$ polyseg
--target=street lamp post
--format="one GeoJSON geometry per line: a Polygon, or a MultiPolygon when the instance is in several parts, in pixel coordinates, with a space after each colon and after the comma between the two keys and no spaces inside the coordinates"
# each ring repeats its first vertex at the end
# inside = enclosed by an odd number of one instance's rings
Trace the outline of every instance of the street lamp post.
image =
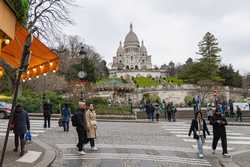
{"type": "Polygon", "coordinates": [[[132,108],[133,110],[132,106],[133,108],[132,103],[132,99],[129,97],[128,101],[129,105],[130,112],[132,113],[133,112],[132,108]]]}
{"type": "Polygon", "coordinates": [[[84,80],[87,75],[87,74],[84,70],[84,66],[83,61],[84,55],[85,57],[88,53],[89,48],[85,45],[82,45],[79,52],[79,56],[81,57],[81,71],[78,72],[78,76],[80,80],[81,84],[80,99],[82,101],[84,100],[83,89],[84,80]],[[87,52],[86,50],[87,47],[87,52]]]}

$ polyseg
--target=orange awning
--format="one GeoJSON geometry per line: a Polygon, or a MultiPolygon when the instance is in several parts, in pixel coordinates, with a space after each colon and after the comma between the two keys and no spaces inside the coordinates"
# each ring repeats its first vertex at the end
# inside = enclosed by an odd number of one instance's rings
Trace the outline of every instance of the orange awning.
{"type": "MultiPolygon", "coordinates": [[[[38,39],[34,37],[33,40],[31,47],[31,55],[29,67],[27,72],[23,74],[22,78],[24,79],[28,79],[34,77],[50,72],[56,72],[59,68],[59,60],[57,55],[53,52],[39,40],[38,39]]],[[[23,50],[24,43],[28,33],[27,29],[17,23],[16,26],[16,31],[14,40],[11,41],[10,44],[3,47],[0,54],[0,58],[2,59],[9,64],[14,68],[18,68],[20,66],[23,50]]]]}

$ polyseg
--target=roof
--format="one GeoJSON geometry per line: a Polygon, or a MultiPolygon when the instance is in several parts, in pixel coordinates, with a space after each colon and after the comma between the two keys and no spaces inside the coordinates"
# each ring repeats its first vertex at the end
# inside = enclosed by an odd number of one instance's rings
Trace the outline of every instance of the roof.
{"type": "MultiPolygon", "coordinates": [[[[57,55],[53,52],[38,39],[34,37],[31,47],[31,54],[30,63],[28,69],[28,70],[22,77],[23,79],[27,79],[38,76],[45,73],[58,71],[59,65],[59,60],[57,55]]],[[[16,31],[14,40],[11,41],[9,45],[4,46],[1,51],[0,58],[2,59],[14,68],[19,68],[21,61],[23,51],[23,47],[25,43],[26,37],[28,36],[28,32],[26,28],[17,23],[16,26],[16,31]]]]}

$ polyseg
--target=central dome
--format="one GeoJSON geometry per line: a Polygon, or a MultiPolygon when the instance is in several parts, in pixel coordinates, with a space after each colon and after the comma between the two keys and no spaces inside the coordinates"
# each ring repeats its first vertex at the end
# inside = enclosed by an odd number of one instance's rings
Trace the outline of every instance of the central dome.
{"type": "Polygon", "coordinates": [[[130,47],[132,45],[139,46],[139,41],[137,36],[133,31],[133,27],[131,23],[130,25],[130,32],[126,35],[124,45],[125,47],[129,45],[130,47]]]}

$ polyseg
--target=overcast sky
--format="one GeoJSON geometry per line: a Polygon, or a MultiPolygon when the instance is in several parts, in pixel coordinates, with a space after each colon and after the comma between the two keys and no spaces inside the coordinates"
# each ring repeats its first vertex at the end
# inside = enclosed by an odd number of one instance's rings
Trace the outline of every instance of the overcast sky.
{"type": "Polygon", "coordinates": [[[129,25],[132,21],[134,27],[134,31],[137,35],[140,41],[143,40],[149,54],[152,55],[152,64],[159,65],[173,61],[177,63],[184,63],[189,56],[195,59],[200,57],[194,53],[197,51],[197,44],[208,31],[214,34],[218,40],[219,45],[222,49],[221,55],[223,64],[233,64],[234,68],[239,69],[242,75],[250,71],[250,0],[158,0],[75,0],[81,7],[71,7],[71,14],[76,25],[64,28],[65,34],[78,35],[82,37],[86,43],[92,45],[103,57],[108,63],[112,63],[112,57],[114,56],[119,45],[119,41],[123,42],[126,35],[129,31],[129,25]]]}

